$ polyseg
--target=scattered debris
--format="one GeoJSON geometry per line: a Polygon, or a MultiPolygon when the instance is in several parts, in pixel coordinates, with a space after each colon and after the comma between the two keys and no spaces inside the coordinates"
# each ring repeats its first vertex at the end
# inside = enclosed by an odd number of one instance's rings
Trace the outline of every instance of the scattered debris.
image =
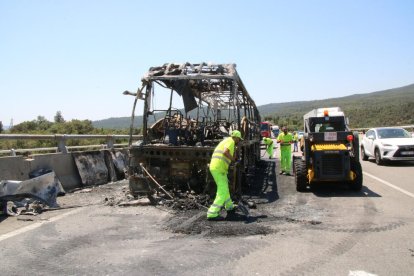
{"type": "Polygon", "coordinates": [[[247,204],[250,209],[256,209],[257,207],[256,203],[253,201],[249,200],[248,202],[247,200],[247,204]]]}
{"type": "Polygon", "coordinates": [[[92,188],[82,188],[84,189],[79,189],[73,192],[76,193],[88,193],[92,192],[92,188]]]}
{"type": "Polygon", "coordinates": [[[122,202],[118,203],[118,206],[124,207],[137,206],[146,206],[151,204],[151,201],[147,198],[140,198],[140,199],[128,201],[126,202],[122,202]]]}
{"type": "Polygon", "coordinates": [[[10,216],[17,216],[24,212],[27,213],[40,213],[45,206],[46,205],[53,208],[59,207],[56,200],[58,194],[66,194],[60,182],[53,171],[52,172],[46,173],[28,180],[23,181],[5,180],[0,181],[0,203],[2,207],[2,212],[10,216]]]}
{"type": "Polygon", "coordinates": [[[16,216],[20,215],[20,211],[21,212],[14,203],[15,202],[9,201],[6,204],[6,214],[10,216],[16,216]]]}
{"type": "Polygon", "coordinates": [[[35,221],[33,219],[29,218],[17,218],[17,220],[22,221],[35,221]]]}
{"type": "Polygon", "coordinates": [[[208,209],[211,202],[209,195],[205,194],[196,194],[190,191],[186,192],[177,191],[173,193],[174,195],[173,199],[166,199],[161,193],[157,196],[152,196],[152,200],[153,204],[161,205],[169,207],[174,210],[181,211],[189,210],[208,209]]]}

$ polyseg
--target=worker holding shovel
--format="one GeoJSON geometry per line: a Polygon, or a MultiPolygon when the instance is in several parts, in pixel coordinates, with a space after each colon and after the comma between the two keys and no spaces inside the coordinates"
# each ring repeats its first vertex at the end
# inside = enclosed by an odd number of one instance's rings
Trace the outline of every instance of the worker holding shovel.
{"type": "Polygon", "coordinates": [[[273,141],[271,138],[263,137],[263,142],[266,146],[266,151],[269,156],[269,159],[272,159],[273,157],[274,146],[273,141]]]}
{"type": "Polygon", "coordinates": [[[230,163],[236,161],[235,149],[237,144],[242,140],[240,131],[236,130],[231,132],[231,136],[224,139],[218,144],[213,153],[210,164],[210,171],[214,179],[217,186],[217,190],[215,199],[213,203],[208,210],[207,215],[207,220],[220,220],[220,210],[224,207],[228,213],[228,215],[234,212],[234,206],[230,195],[227,176],[230,163]]]}

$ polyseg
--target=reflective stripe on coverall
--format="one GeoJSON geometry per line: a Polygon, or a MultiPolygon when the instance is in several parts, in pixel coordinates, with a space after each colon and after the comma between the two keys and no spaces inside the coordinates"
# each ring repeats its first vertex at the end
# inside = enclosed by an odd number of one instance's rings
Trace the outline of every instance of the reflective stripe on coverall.
{"type": "Polygon", "coordinates": [[[217,190],[215,199],[213,203],[208,210],[207,214],[207,218],[211,218],[218,217],[220,213],[221,208],[225,208],[227,210],[233,210],[233,203],[231,199],[228,184],[228,180],[227,175],[229,166],[231,162],[228,158],[224,156],[225,149],[229,149],[231,157],[234,153],[235,143],[232,137],[228,137],[221,141],[215,149],[213,153],[212,158],[210,164],[210,171],[214,179],[217,186],[217,190]]]}
{"type": "Polygon", "coordinates": [[[291,133],[287,133],[285,136],[284,132],[280,133],[277,139],[279,141],[281,141],[280,151],[281,153],[281,171],[283,172],[290,173],[291,169],[291,146],[290,142],[294,141],[293,140],[293,137],[291,133]]]}
{"type": "Polygon", "coordinates": [[[263,140],[263,141],[266,145],[266,151],[271,159],[273,156],[273,152],[274,148],[273,141],[271,138],[264,137],[263,140]]]}

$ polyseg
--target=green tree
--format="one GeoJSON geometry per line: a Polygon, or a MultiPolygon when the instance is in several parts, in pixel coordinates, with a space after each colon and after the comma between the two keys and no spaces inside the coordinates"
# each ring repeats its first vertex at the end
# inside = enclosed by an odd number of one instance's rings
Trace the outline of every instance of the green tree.
{"type": "Polygon", "coordinates": [[[66,125],[65,129],[69,132],[66,133],[77,134],[89,134],[93,133],[94,129],[93,124],[92,126],[92,121],[88,120],[73,120],[65,124],[66,125]]]}
{"type": "Polygon", "coordinates": [[[11,133],[32,133],[36,132],[37,128],[37,124],[35,120],[31,121],[25,121],[19,124],[13,126],[10,130],[11,133]]]}
{"type": "Polygon", "coordinates": [[[57,123],[64,123],[65,121],[62,115],[61,111],[57,111],[55,116],[54,117],[54,122],[57,123]]]}
{"type": "Polygon", "coordinates": [[[37,124],[37,128],[38,130],[43,132],[48,130],[53,124],[53,123],[48,121],[44,116],[40,116],[40,115],[36,118],[38,119],[34,122],[37,124]]]}
{"type": "Polygon", "coordinates": [[[0,123],[0,133],[2,133],[4,129],[3,128],[3,124],[1,120],[0,123]]]}

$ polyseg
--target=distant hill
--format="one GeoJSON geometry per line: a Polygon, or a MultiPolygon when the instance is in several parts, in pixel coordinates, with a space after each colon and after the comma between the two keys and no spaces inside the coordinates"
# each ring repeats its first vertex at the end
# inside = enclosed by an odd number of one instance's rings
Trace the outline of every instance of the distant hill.
{"type": "MultiPolygon", "coordinates": [[[[301,101],[269,104],[258,106],[259,111],[263,119],[270,119],[279,125],[286,124],[293,127],[301,127],[303,123],[303,115],[314,108],[338,106],[342,108],[350,120],[351,128],[382,126],[409,125],[414,125],[414,84],[402,87],[363,94],[356,94],[344,97],[334,98],[330,98],[322,100],[308,101],[301,101]]],[[[102,128],[109,128],[118,129],[129,128],[130,124],[130,117],[121,117],[117,118],[111,118],[92,122],[95,127],[102,128]]],[[[142,116],[137,116],[134,121],[134,126],[138,128],[142,126],[142,116]]]]}
{"type": "MultiPolygon", "coordinates": [[[[112,117],[110,118],[101,120],[93,121],[92,122],[93,126],[97,128],[121,129],[129,128],[131,123],[131,117],[118,117],[116,118],[112,117]]],[[[140,118],[136,117],[134,121],[134,126],[140,128],[142,125],[142,116],[138,117],[140,118]]]]}

